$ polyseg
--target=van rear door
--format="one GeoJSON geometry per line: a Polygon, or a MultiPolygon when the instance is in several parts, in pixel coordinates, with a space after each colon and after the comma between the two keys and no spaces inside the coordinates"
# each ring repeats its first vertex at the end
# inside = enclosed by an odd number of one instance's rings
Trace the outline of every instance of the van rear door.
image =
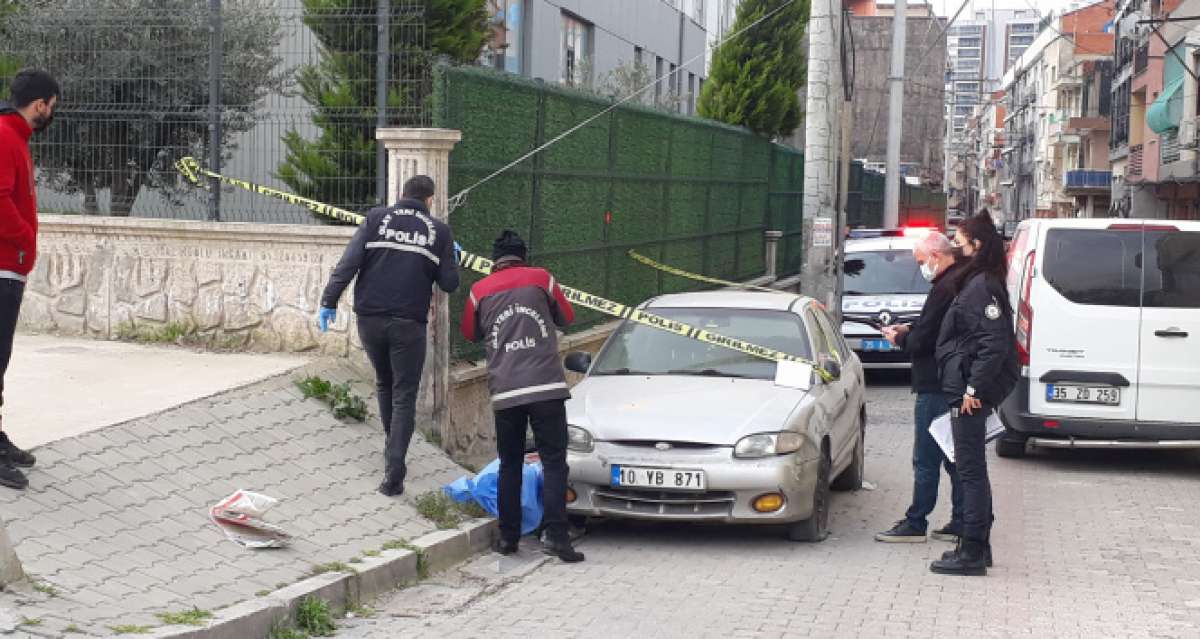
{"type": "Polygon", "coordinates": [[[1144,276],[1144,287],[1141,334],[1140,371],[1137,419],[1143,421],[1200,424],[1200,222],[1173,221],[1145,222],[1141,265],[1144,276]]]}
{"type": "Polygon", "coordinates": [[[1041,415],[1099,419],[1130,420],[1136,419],[1139,353],[1141,272],[1136,263],[1142,248],[1140,230],[1109,229],[1110,219],[1059,221],[1047,224],[1040,235],[1034,261],[1037,266],[1030,287],[1031,309],[1029,354],[1030,412],[1041,415]]]}

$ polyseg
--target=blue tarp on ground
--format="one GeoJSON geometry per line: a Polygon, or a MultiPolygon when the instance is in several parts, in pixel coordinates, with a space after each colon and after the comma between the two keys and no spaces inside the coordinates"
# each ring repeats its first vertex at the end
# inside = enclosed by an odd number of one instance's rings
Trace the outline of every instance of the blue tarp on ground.
{"type": "MultiPolygon", "coordinates": [[[[457,502],[464,503],[473,500],[493,516],[499,516],[498,501],[499,459],[492,461],[473,478],[465,476],[458,479],[443,488],[444,492],[457,502]]],[[[543,515],[542,494],[543,472],[541,463],[524,463],[523,470],[521,497],[522,521],[522,534],[528,534],[539,528],[543,515]]]]}

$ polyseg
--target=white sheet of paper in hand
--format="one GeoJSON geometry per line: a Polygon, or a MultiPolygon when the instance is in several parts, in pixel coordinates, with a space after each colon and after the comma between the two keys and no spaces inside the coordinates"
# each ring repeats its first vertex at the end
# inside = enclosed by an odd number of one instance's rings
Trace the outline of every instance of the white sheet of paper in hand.
{"type": "MultiPolygon", "coordinates": [[[[951,463],[954,463],[954,444],[952,430],[952,425],[950,413],[946,413],[932,422],[929,431],[931,435],[941,448],[951,463]]],[[[1004,434],[1004,426],[997,413],[993,411],[986,420],[985,442],[990,442],[1004,434]]]]}
{"type": "Polygon", "coordinates": [[[804,390],[810,390],[812,381],[813,368],[810,364],[788,361],[778,361],[775,379],[776,385],[804,390]]]}
{"type": "Polygon", "coordinates": [[[952,429],[951,414],[948,412],[933,420],[929,428],[929,432],[932,437],[938,444],[950,462],[954,464],[954,445],[952,429]]]}

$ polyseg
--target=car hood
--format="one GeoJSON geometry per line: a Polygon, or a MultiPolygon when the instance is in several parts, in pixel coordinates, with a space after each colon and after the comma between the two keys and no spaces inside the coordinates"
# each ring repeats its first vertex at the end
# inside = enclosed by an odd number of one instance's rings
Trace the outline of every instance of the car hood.
{"type": "Polygon", "coordinates": [[[684,376],[590,376],[572,389],[572,399],[567,402],[568,422],[587,429],[599,440],[644,440],[689,442],[713,445],[734,445],[738,439],[747,434],[781,430],[807,391],[777,386],[770,380],[684,376]]]}

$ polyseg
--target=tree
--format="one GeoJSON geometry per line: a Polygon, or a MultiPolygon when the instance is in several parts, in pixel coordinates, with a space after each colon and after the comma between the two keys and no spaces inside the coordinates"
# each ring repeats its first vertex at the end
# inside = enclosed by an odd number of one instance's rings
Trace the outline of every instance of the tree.
{"type": "MultiPolygon", "coordinates": [[[[179,155],[203,155],[208,139],[208,99],[209,19],[207,9],[193,0],[37,0],[24,3],[8,20],[7,48],[23,65],[44,68],[56,76],[63,90],[63,103],[53,124],[39,140],[36,156],[40,180],[52,188],[69,193],[84,193],[86,213],[98,214],[97,191],[111,189],[111,215],[128,216],[142,188],[177,189],[171,164],[179,155]]],[[[226,140],[253,127],[256,107],[269,93],[285,90],[287,76],[275,51],[282,40],[281,18],[272,0],[224,0],[223,9],[222,148],[229,152],[226,140]]]]}
{"type": "MultiPolygon", "coordinates": [[[[301,95],[314,109],[313,123],[320,131],[312,140],[293,129],[283,137],[288,155],[277,171],[279,178],[300,195],[350,208],[361,207],[383,200],[383,194],[375,194],[376,65],[375,0],[304,0],[304,21],[320,42],[319,62],[300,68],[298,79],[301,95]]],[[[425,99],[430,93],[431,68],[438,55],[459,63],[473,63],[480,55],[488,35],[485,0],[426,0],[424,14],[407,15],[401,10],[391,16],[387,122],[394,126],[415,126],[425,122],[428,106],[425,99]]]]}
{"type": "MultiPolygon", "coordinates": [[[[791,134],[804,118],[798,95],[806,80],[806,58],[802,42],[809,14],[809,0],[795,0],[763,22],[724,42],[714,52],[711,71],[700,97],[697,110],[701,116],[736,125],[744,126],[761,135],[774,138],[791,134]]],[[[780,0],[744,0],[738,7],[735,23],[729,33],[737,33],[780,6],[780,0]]]]}

